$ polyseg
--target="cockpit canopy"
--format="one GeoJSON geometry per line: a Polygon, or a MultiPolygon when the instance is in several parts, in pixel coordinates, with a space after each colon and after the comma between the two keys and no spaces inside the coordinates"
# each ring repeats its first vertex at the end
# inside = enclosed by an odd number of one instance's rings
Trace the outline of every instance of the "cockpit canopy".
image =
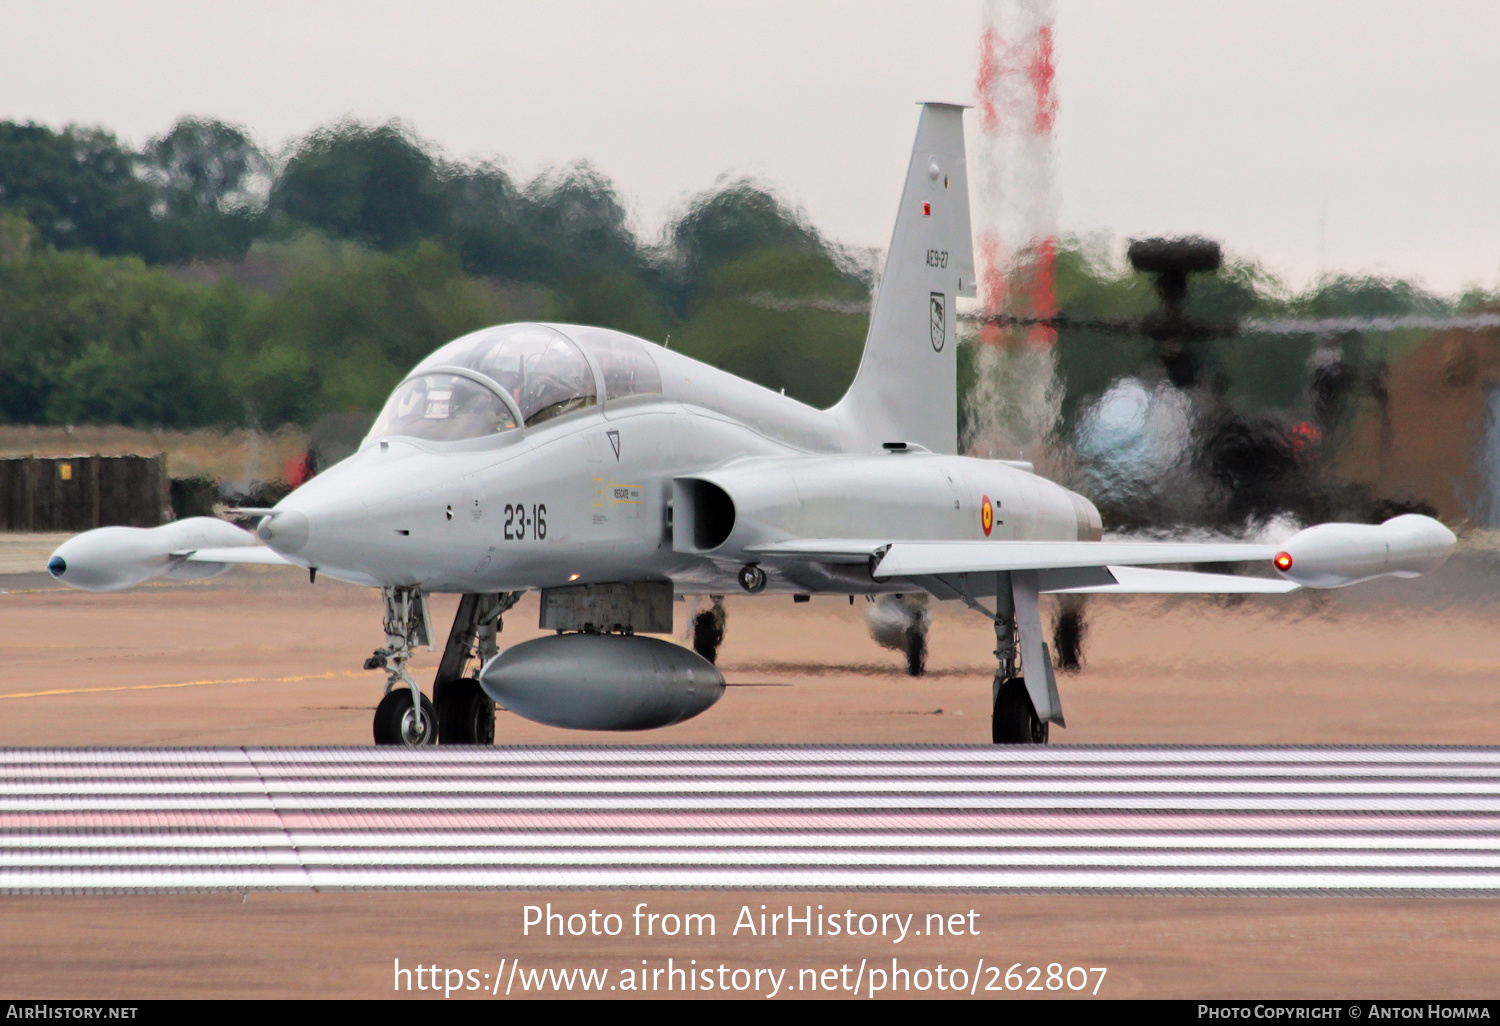
{"type": "Polygon", "coordinates": [[[508,405],[487,383],[493,384],[511,400],[527,428],[599,402],[595,376],[584,349],[599,367],[607,400],[642,394],[660,394],[662,379],[644,344],[633,337],[605,329],[568,326],[568,334],[550,326],[530,323],[505,325],[475,332],[445,345],[423,361],[393,394],[368,436],[400,435],[446,441],[478,438],[516,428],[517,418],[508,405]],[[474,376],[443,372],[458,369],[470,371],[474,376]]]}
{"type": "Polygon", "coordinates": [[[475,380],[455,374],[422,374],[408,379],[396,389],[370,432],[371,437],[405,436],[434,441],[450,441],[477,438],[516,428],[516,420],[509,406],[488,387],[475,380]]]}

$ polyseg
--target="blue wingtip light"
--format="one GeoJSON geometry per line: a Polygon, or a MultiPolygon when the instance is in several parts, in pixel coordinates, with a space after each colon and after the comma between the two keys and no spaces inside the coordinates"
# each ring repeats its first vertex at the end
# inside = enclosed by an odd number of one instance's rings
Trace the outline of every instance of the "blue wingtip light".
{"type": "Polygon", "coordinates": [[[50,573],[55,577],[61,577],[66,571],[67,567],[67,563],[62,557],[54,555],[49,561],[47,568],[50,573]]]}

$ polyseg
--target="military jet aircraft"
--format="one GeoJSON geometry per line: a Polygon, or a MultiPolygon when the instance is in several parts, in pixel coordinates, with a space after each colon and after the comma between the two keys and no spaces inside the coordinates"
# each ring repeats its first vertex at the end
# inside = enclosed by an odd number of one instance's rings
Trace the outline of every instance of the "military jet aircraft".
{"type": "Polygon", "coordinates": [[[495,705],[561,727],[623,731],[664,726],[697,715],[723,695],[724,678],[709,659],[650,634],[671,633],[674,595],[925,593],[962,602],[994,622],[997,644],[992,736],[997,743],[1041,743],[1064,717],[1038,608],[1041,593],[1269,593],[1342,586],[1382,575],[1415,576],[1444,562],[1455,536],[1435,520],[1411,514],[1373,525],[1332,524],[1309,527],[1281,545],[1103,541],[1099,513],[1087,499],[1035,474],[1029,464],[958,456],[955,299],[976,295],[961,106],[925,103],[861,363],[846,397],[821,411],[653,343],[615,331],[569,324],[512,323],[471,333],[438,349],[400,382],[357,453],[308,481],[272,508],[239,511],[260,517],[254,535],[226,521],[196,517],[149,529],[102,527],[64,542],[48,563],[56,579],[86,590],[115,591],[154,577],[206,578],[236,563],[279,563],[383,591],[385,643],[365,665],[386,671],[385,695],[375,711],[374,740],[383,744],[492,743],[495,705]],[[438,643],[426,597],[436,591],[463,595],[428,699],[407,669],[414,647],[438,643]],[[496,636],[502,614],[530,589],[541,592],[541,626],[558,632],[499,652],[496,636]],[[1150,569],[1152,565],[1271,560],[1274,577],[1150,569]]]}

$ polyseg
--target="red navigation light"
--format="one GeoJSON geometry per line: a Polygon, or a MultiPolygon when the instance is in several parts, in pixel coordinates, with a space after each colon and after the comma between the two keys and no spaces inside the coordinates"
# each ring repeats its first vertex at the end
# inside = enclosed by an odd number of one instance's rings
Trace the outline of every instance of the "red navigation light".
{"type": "Polygon", "coordinates": [[[1273,562],[1277,569],[1283,572],[1287,571],[1292,567],[1293,563],[1292,557],[1287,552],[1280,552],[1274,558],[1273,562]]]}
{"type": "Polygon", "coordinates": [[[924,202],[922,206],[923,206],[923,216],[930,216],[931,210],[931,206],[930,202],[924,202]]]}

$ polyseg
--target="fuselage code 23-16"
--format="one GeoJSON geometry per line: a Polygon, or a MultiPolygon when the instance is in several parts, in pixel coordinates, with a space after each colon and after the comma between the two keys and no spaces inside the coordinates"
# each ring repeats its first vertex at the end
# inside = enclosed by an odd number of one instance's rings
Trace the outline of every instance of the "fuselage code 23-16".
{"type": "Polygon", "coordinates": [[[504,517],[504,525],[503,536],[504,540],[525,540],[529,537],[534,540],[546,540],[546,523],[545,519],[547,511],[545,504],[536,504],[528,508],[525,504],[506,504],[503,509],[504,517]]]}

